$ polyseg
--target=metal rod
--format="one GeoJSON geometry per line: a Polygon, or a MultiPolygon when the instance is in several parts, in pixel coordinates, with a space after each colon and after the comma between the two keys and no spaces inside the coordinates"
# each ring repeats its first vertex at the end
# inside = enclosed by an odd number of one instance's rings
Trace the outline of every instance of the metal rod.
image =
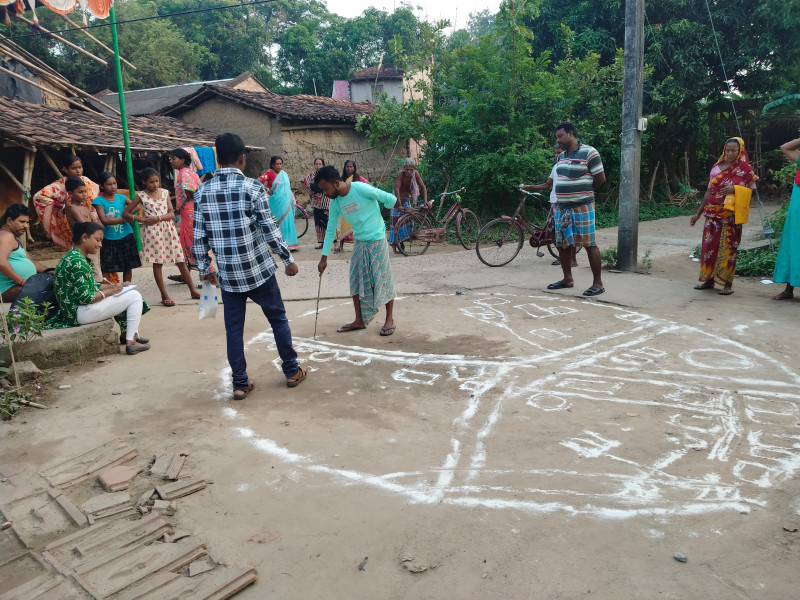
{"type": "MultiPolygon", "coordinates": [[[[129,195],[130,200],[133,201],[135,196],[134,180],[127,117],[125,103],[123,81],[121,67],[115,11],[114,5],[112,2],[109,14],[111,26],[112,42],[114,53],[115,71],[118,90],[120,113],[125,149],[129,195]]],[[[141,238],[138,221],[133,221],[133,227],[138,251],[142,251],[141,238]]]]}
{"type": "Polygon", "coordinates": [[[318,292],[316,302],[316,308],[315,321],[313,339],[316,340],[317,324],[319,312],[319,306],[321,291],[321,287],[322,273],[320,273],[319,278],[318,288],[318,292]]]}

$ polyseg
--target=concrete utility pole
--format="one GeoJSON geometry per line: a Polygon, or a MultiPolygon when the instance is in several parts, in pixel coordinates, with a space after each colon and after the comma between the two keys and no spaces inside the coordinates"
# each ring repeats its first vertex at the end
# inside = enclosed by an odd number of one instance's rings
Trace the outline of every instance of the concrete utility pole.
{"type": "Polygon", "coordinates": [[[622,122],[622,136],[618,242],[618,268],[624,270],[634,270],[638,262],[638,225],[640,182],[641,144],[641,131],[645,128],[642,119],[643,69],[644,47],[644,0],[626,0],[625,19],[624,76],[622,122]]]}

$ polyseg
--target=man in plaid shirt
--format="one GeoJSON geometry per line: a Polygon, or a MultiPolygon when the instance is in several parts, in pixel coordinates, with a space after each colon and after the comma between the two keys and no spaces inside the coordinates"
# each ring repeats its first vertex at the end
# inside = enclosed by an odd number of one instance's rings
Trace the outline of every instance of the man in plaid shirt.
{"type": "Polygon", "coordinates": [[[283,301],[275,275],[277,266],[267,246],[283,260],[286,275],[291,277],[298,273],[298,268],[269,208],[267,193],[258,181],[244,176],[243,171],[246,164],[245,145],[240,137],[230,132],[216,137],[215,145],[220,166],[213,178],[202,185],[195,194],[193,252],[201,279],[220,286],[224,309],[228,359],[233,375],[233,400],[243,400],[255,386],[247,374],[244,354],[243,331],[248,297],[260,306],[271,325],[288,387],[297,387],[308,373],[298,365],[283,301]],[[212,249],[218,265],[218,277],[210,272],[211,260],[208,251],[212,249]]]}

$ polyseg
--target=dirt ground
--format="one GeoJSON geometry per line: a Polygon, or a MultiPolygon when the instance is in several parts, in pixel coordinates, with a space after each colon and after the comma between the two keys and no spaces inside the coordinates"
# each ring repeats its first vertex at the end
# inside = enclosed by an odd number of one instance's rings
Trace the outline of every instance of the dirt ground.
{"type": "MultiPolygon", "coordinates": [[[[481,265],[473,252],[437,248],[418,258],[392,257],[397,291],[395,336],[379,337],[380,317],[365,331],[338,334],[335,329],[353,316],[347,288],[347,254],[333,258],[323,279],[316,340],[314,335],[318,253],[307,243],[296,257],[302,272],[292,279],[279,275],[300,360],[312,373],[298,389],[286,389],[266,320],[251,305],[246,328],[248,367],[257,389],[243,402],[231,402],[222,319],[200,321],[184,286],[169,287],[178,308],[164,308],[145,268],[134,275],[154,309],[143,318],[142,333],[151,339],[152,351],[56,371],[42,394],[48,411],[26,410],[1,426],[0,463],[16,462],[33,469],[56,458],[72,456],[117,436],[138,448],[142,467],[154,453],[188,451],[187,469],[214,484],[181,500],[174,522],[202,537],[220,561],[255,565],[261,579],[236,598],[549,598],[787,599],[800,597],[800,374],[800,299],[776,304],[768,299],[782,287],[738,278],[731,297],[693,290],[698,265],[689,258],[701,232],[682,218],[641,224],[639,250],[652,249],[652,274],[604,273],[606,293],[593,300],[580,296],[592,279],[583,255],[573,289],[548,293],[546,284],[561,278],[559,269],[527,247],[512,264],[495,270],[481,265]],[[675,561],[673,552],[686,554],[688,562],[675,561]]],[[[600,248],[616,242],[615,230],[598,233],[600,248]]],[[[758,222],[749,226],[745,238],[754,238],[758,222]]]]}

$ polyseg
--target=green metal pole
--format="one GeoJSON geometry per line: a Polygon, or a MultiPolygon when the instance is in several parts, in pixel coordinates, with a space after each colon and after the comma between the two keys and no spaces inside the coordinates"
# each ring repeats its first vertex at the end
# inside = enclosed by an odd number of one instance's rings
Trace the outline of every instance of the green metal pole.
{"type": "MultiPolygon", "coordinates": [[[[116,78],[118,90],[119,104],[125,149],[129,195],[132,202],[135,197],[135,192],[128,126],[125,104],[123,82],[120,57],[115,13],[115,9],[113,3],[111,4],[109,17],[110,16],[112,40],[114,55],[116,78]]],[[[134,220],[133,227],[138,251],[141,251],[141,239],[138,222],[134,220]]]]}

